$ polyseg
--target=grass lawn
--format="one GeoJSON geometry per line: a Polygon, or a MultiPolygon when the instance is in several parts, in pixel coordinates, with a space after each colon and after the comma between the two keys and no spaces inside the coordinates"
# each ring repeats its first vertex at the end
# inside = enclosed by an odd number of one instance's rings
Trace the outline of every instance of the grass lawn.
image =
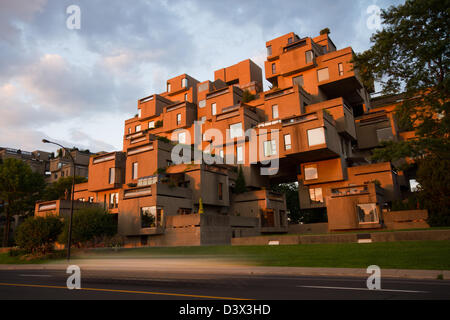
{"type": "Polygon", "coordinates": [[[373,264],[383,268],[410,269],[450,270],[450,241],[402,241],[400,242],[383,242],[363,244],[353,243],[287,245],[275,246],[214,246],[192,247],[171,247],[122,249],[117,252],[109,250],[91,250],[86,254],[79,254],[79,257],[88,258],[104,258],[125,257],[144,258],[169,257],[212,258],[216,257],[228,259],[235,259],[255,265],[266,266],[316,267],[365,268],[373,264]]]}
{"type": "MultiPolygon", "coordinates": [[[[109,249],[92,249],[74,253],[72,258],[179,258],[183,257],[194,258],[215,258],[241,261],[247,264],[262,266],[318,267],[355,268],[366,268],[370,265],[377,265],[382,268],[407,269],[450,270],[450,241],[401,241],[399,242],[383,242],[363,244],[353,243],[287,245],[275,246],[213,246],[191,247],[154,247],[123,249],[116,251],[109,249]]],[[[6,253],[1,253],[0,258],[0,264],[48,263],[58,261],[55,259],[48,259],[22,260],[18,257],[11,257],[6,253]]],[[[62,252],[54,256],[63,257],[62,252]]]]}

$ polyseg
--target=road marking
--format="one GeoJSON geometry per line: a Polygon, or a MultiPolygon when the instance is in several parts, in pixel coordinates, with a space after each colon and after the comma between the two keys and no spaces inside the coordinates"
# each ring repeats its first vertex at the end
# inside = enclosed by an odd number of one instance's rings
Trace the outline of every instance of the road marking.
{"type": "MultiPolygon", "coordinates": [[[[174,296],[185,297],[202,298],[209,299],[232,300],[253,300],[251,299],[237,298],[227,297],[209,296],[189,294],[171,293],[161,292],[139,291],[126,290],[114,289],[90,288],[82,288],[78,290],[95,291],[104,292],[127,293],[140,294],[153,295],[157,295],[174,296]]],[[[0,283],[0,286],[9,286],[26,287],[47,288],[60,289],[64,289],[68,290],[68,288],[64,286],[39,285],[25,284],[3,283],[0,283]]]]}
{"type": "Polygon", "coordinates": [[[374,291],[393,292],[413,293],[429,293],[426,291],[422,291],[406,290],[386,289],[368,290],[370,289],[364,288],[342,287],[337,287],[319,286],[296,286],[299,287],[307,288],[326,289],[345,290],[350,290],[369,291],[374,291]]]}
{"type": "Polygon", "coordinates": [[[26,277],[51,277],[51,275],[44,275],[28,274],[19,274],[19,276],[26,277]]]}

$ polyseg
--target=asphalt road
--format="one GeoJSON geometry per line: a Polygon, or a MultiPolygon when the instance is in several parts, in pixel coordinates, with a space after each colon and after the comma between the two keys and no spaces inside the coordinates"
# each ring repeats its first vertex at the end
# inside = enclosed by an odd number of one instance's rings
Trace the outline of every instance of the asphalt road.
{"type": "Polygon", "coordinates": [[[62,270],[42,270],[37,268],[25,270],[0,270],[0,300],[21,299],[128,299],[136,300],[141,299],[183,299],[205,300],[229,299],[286,300],[331,299],[380,299],[384,300],[395,299],[450,299],[450,280],[381,279],[381,290],[367,290],[365,278],[309,276],[251,276],[194,274],[184,273],[172,273],[165,276],[164,273],[143,275],[125,271],[121,274],[90,270],[85,272],[81,269],[81,290],[69,290],[66,286],[67,274],[62,270]]]}

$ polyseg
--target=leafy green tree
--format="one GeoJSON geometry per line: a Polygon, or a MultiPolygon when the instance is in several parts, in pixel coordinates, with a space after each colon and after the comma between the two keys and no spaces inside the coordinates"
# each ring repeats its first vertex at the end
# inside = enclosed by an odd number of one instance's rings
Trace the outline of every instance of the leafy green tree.
{"type": "Polygon", "coordinates": [[[37,254],[38,253],[44,254],[53,250],[53,246],[62,230],[62,226],[63,224],[59,218],[52,216],[47,217],[29,217],[19,226],[16,235],[16,242],[19,247],[29,253],[37,254]]]}
{"type": "MultiPolygon", "coordinates": [[[[392,161],[406,157],[417,159],[418,171],[423,183],[421,190],[424,197],[418,197],[426,200],[426,195],[433,195],[434,203],[444,204],[448,194],[444,195],[439,188],[444,175],[448,175],[450,154],[450,143],[449,134],[450,124],[449,109],[450,97],[449,66],[450,48],[449,44],[450,16],[450,0],[407,0],[404,4],[390,7],[381,13],[383,29],[372,35],[372,48],[354,57],[354,66],[358,68],[364,83],[374,80],[381,84],[384,94],[395,94],[403,91],[403,102],[396,108],[396,116],[402,129],[415,129],[416,139],[405,141],[392,141],[383,143],[380,148],[375,149],[373,156],[375,160],[392,161]],[[426,176],[436,180],[426,184],[426,176]],[[441,162],[440,166],[429,166],[428,164],[441,162]]],[[[429,209],[432,220],[448,211],[441,206],[430,206],[429,209]]],[[[445,222],[449,219],[437,219],[445,222]]]]}
{"type": "Polygon", "coordinates": [[[30,166],[26,163],[17,159],[11,158],[9,159],[5,159],[0,166],[0,198],[5,201],[5,217],[6,219],[3,234],[3,246],[7,246],[9,242],[9,235],[11,219],[12,215],[25,215],[34,210],[34,203],[39,197],[41,192],[44,188],[45,183],[42,175],[38,173],[33,172],[30,166]]]}
{"type": "Polygon", "coordinates": [[[276,192],[285,194],[286,200],[286,205],[289,212],[288,215],[291,223],[299,223],[301,220],[301,216],[299,200],[298,185],[295,183],[285,183],[279,184],[271,187],[271,189],[276,192]]]}
{"type": "MultiPolygon", "coordinates": [[[[65,198],[66,192],[69,200],[71,196],[72,184],[72,176],[67,177],[61,177],[56,181],[46,187],[43,194],[43,200],[56,200],[65,198]]],[[[86,182],[87,180],[85,177],[75,176],[75,184],[82,183],[86,182]]]]}
{"type": "MultiPolygon", "coordinates": [[[[117,232],[117,221],[116,216],[109,213],[101,207],[92,207],[88,208],[84,208],[74,212],[72,226],[72,242],[79,247],[85,246],[90,242],[95,242],[95,240],[105,237],[109,237],[114,236],[117,232]]],[[[67,218],[64,224],[63,231],[58,239],[59,242],[63,243],[67,243],[68,236],[69,222],[67,218]]]]}

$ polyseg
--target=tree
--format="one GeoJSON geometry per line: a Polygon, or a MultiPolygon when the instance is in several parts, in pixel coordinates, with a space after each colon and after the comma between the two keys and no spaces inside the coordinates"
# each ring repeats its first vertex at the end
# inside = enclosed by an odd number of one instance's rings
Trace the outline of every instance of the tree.
{"type": "MultiPolygon", "coordinates": [[[[88,245],[89,242],[93,242],[104,237],[109,237],[114,236],[117,232],[117,221],[116,216],[109,213],[101,207],[92,207],[88,208],[84,208],[79,210],[74,213],[72,225],[72,239],[73,243],[78,245],[79,247],[88,245]]],[[[69,225],[69,221],[65,221],[63,231],[58,239],[59,243],[67,243],[69,225]]]]}
{"type": "Polygon", "coordinates": [[[29,217],[19,226],[16,235],[16,242],[18,246],[26,251],[26,252],[35,254],[38,253],[44,254],[53,250],[54,243],[56,242],[57,238],[61,232],[63,224],[59,218],[52,216],[47,217],[29,217]]]}
{"type": "MultiPolygon", "coordinates": [[[[57,181],[50,184],[45,188],[43,195],[43,199],[48,201],[52,200],[56,200],[65,198],[66,194],[66,189],[68,198],[69,200],[71,196],[72,184],[72,176],[67,177],[60,177],[57,181]]],[[[82,183],[86,182],[87,180],[85,177],[75,176],[75,184],[82,183]]]]}
{"type": "Polygon", "coordinates": [[[329,28],[325,28],[320,31],[320,35],[327,34],[327,35],[331,33],[330,29],[329,28]]]}
{"type": "MultiPolygon", "coordinates": [[[[403,129],[414,129],[416,138],[408,141],[392,141],[383,143],[380,148],[375,149],[373,159],[377,160],[390,161],[407,157],[418,159],[418,171],[424,175],[441,179],[439,172],[449,172],[450,146],[449,131],[450,127],[449,106],[450,97],[449,76],[449,67],[450,48],[448,44],[450,25],[450,0],[407,0],[403,5],[393,6],[381,12],[383,30],[377,32],[371,37],[372,48],[354,57],[354,65],[359,71],[364,83],[374,80],[380,83],[385,94],[396,94],[403,91],[403,102],[396,108],[396,116],[403,129]],[[435,163],[440,161],[446,168],[428,166],[427,163],[435,163]]],[[[420,192],[448,197],[434,187],[440,185],[437,180],[430,184],[424,183],[420,192]]],[[[430,215],[440,215],[445,209],[434,206],[429,208],[430,215]]],[[[445,203],[445,199],[435,199],[436,203],[445,203]]]]}
{"type": "Polygon", "coordinates": [[[271,187],[272,190],[276,192],[285,194],[286,200],[286,205],[289,212],[288,215],[291,223],[299,223],[301,220],[301,215],[299,199],[298,186],[296,183],[285,183],[277,185],[271,187]]]}
{"type": "Polygon", "coordinates": [[[3,237],[3,246],[7,246],[9,242],[9,238],[10,222],[12,215],[23,215],[28,213],[34,209],[34,203],[39,197],[40,193],[44,188],[45,183],[43,177],[38,173],[33,172],[30,166],[21,160],[11,158],[9,159],[5,159],[0,166],[0,198],[5,201],[5,216],[6,218],[3,237]]]}
{"type": "Polygon", "coordinates": [[[238,194],[246,192],[247,190],[245,178],[243,172],[242,166],[239,167],[238,176],[236,180],[234,191],[234,193],[238,194]]]}

